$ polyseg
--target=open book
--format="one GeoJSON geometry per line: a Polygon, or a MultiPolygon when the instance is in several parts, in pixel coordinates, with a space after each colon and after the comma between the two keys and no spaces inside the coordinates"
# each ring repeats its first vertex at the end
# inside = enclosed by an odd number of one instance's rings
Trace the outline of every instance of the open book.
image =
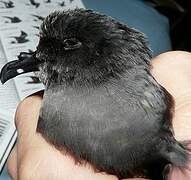
{"type": "Polygon", "coordinates": [[[6,110],[4,110],[0,112],[0,163],[0,169],[2,169],[4,164],[5,163],[10,151],[11,151],[12,147],[13,146],[16,139],[17,134],[16,131],[13,119],[14,119],[14,113],[12,113],[6,110]]]}
{"type": "MultiPolygon", "coordinates": [[[[32,1],[28,0],[5,0],[0,2],[0,39],[1,37],[0,46],[0,69],[9,61],[15,60],[20,53],[21,52],[30,52],[34,51],[38,43],[39,36],[38,35],[39,26],[42,22],[43,18],[47,16],[51,12],[58,10],[63,10],[79,8],[83,8],[84,6],[80,0],[36,0],[32,1]]],[[[45,88],[42,84],[34,74],[35,73],[30,73],[26,74],[23,74],[7,82],[3,86],[0,82],[0,172],[4,164],[16,139],[16,131],[14,123],[14,113],[19,102],[20,101],[27,96],[45,88]]]]}

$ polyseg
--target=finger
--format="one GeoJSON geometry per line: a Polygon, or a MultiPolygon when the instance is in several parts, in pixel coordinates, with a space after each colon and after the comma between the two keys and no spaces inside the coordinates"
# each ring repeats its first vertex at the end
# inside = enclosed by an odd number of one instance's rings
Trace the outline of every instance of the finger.
{"type": "Polygon", "coordinates": [[[39,145],[34,141],[36,141],[34,137],[36,136],[36,129],[38,120],[39,112],[41,106],[42,96],[42,95],[38,93],[28,97],[21,102],[18,107],[16,113],[15,118],[15,122],[18,133],[17,144],[18,145],[17,149],[18,153],[17,151],[18,158],[17,156],[18,164],[19,166],[21,162],[24,157],[25,156],[26,156],[28,150],[30,150],[32,146],[34,146],[39,145]]]}
{"type": "Polygon", "coordinates": [[[8,158],[7,163],[8,172],[11,178],[11,179],[16,180],[17,180],[17,145],[16,143],[10,154],[8,158]]]}
{"type": "Polygon", "coordinates": [[[18,133],[18,138],[20,139],[23,137],[28,141],[32,135],[33,136],[35,134],[38,120],[39,113],[41,105],[42,99],[42,95],[40,94],[35,94],[33,95],[28,97],[21,102],[17,108],[16,114],[15,117],[15,122],[18,133]]]}

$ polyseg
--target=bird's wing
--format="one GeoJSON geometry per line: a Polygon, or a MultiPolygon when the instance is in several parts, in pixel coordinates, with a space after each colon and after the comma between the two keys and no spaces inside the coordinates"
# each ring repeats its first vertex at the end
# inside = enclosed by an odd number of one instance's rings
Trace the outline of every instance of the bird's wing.
{"type": "Polygon", "coordinates": [[[4,16],[2,16],[2,17],[10,19],[12,19],[12,17],[4,16]]]}
{"type": "Polygon", "coordinates": [[[16,39],[20,37],[18,36],[8,36],[11,38],[15,38],[16,39]]]}
{"type": "Polygon", "coordinates": [[[26,37],[28,34],[25,32],[21,30],[21,35],[20,36],[26,37]]]}
{"type": "Polygon", "coordinates": [[[39,19],[40,20],[44,20],[44,17],[33,14],[31,15],[39,19]]]}

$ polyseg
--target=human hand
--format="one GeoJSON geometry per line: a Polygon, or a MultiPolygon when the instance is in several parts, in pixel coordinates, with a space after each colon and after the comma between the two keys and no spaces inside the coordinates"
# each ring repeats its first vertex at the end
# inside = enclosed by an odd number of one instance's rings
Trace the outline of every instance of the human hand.
{"type": "MultiPolygon", "coordinates": [[[[65,155],[46,142],[40,134],[36,132],[38,117],[42,99],[42,94],[35,94],[22,101],[17,110],[16,117],[16,124],[18,132],[18,138],[16,147],[13,150],[9,158],[8,167],[11,177],[15,180],[17,179],[22,180],[32,179],[39,180],[37,179],[66,180],[81,180],[79,179],[88,180],[118,180],[115,176],[104,174],[106,173],[96,173],[91,167],[91,165],[82,166],[75,164],[74,160],[69,155],[65,155]]],[[[153,59],[153,67],[152,72],[157,81],[167,89],[175,98],[175,114],[173,122],[176,138],[179,140],[186,140],[191,139],[191,121],[189,121],[191,117],[190,109],[191,107],[191,93],[189,93],[191,90],[191,56],[189,53],[177,52],[172,52],[163,54],[153,59]]],[[[172,180],[176,180],[175,178],[169,177],[172,180]]]]}
{"type": "Polygon", "coordinates": [[[164,53],[160,55],[153,59],[152,64],[153,65],[152,74],[161,85],[166,88],[167,91],[174,97],[175,103],[175,110],[173,120],[173,125],[176,139],[180,141],[189,140],[191,140],[191,53],[180,51],[174,51],[170,52],[164,53]]]}
{"type": "MultiPolygon", "coordinates": [[[[191,149],[191,92],[191,53],[180,51],[174,51],[170,52],[164,53],[155,58],[152,64],[153,65],[152,74],[161,85],[166,88],[167,91],[174,97],[175,103],[175,110],[173,120],[173,126],[175,137],[178,141],[189,141],[189,145],[187,148],[191,149]]],[[[168,179],[171,180],[191,180],[191,158],[190,161],[186,167],[172,167],[170,171],[168,179]]]]}

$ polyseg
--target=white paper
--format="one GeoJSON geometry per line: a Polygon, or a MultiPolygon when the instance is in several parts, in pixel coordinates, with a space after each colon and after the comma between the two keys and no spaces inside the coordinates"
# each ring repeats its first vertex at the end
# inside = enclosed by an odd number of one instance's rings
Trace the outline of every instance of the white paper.
{"type": "MultiPolygon", "coordinates": [[[[14,82],[15,81],[11,80],[9,81],[5,84],[4,85],[0,83],[0,110],[3,109],[9,110],[14,109],[16,109],[16,107],[19,101],[19,99],[14,82]]],[[[0,44],[0,68],[1,70],[2,66],[6,64],[7,62],[1,43],[0,44]]]]}
{"type": "Polygon", "coordinates": [[[1,108],[0,113],[0,172],[9,154],[12,147],[13,146],[16,139],[16,129],[14,123],[14,113],[12,112],[6,111],[8,110],[2,110],[1,108]]]}

